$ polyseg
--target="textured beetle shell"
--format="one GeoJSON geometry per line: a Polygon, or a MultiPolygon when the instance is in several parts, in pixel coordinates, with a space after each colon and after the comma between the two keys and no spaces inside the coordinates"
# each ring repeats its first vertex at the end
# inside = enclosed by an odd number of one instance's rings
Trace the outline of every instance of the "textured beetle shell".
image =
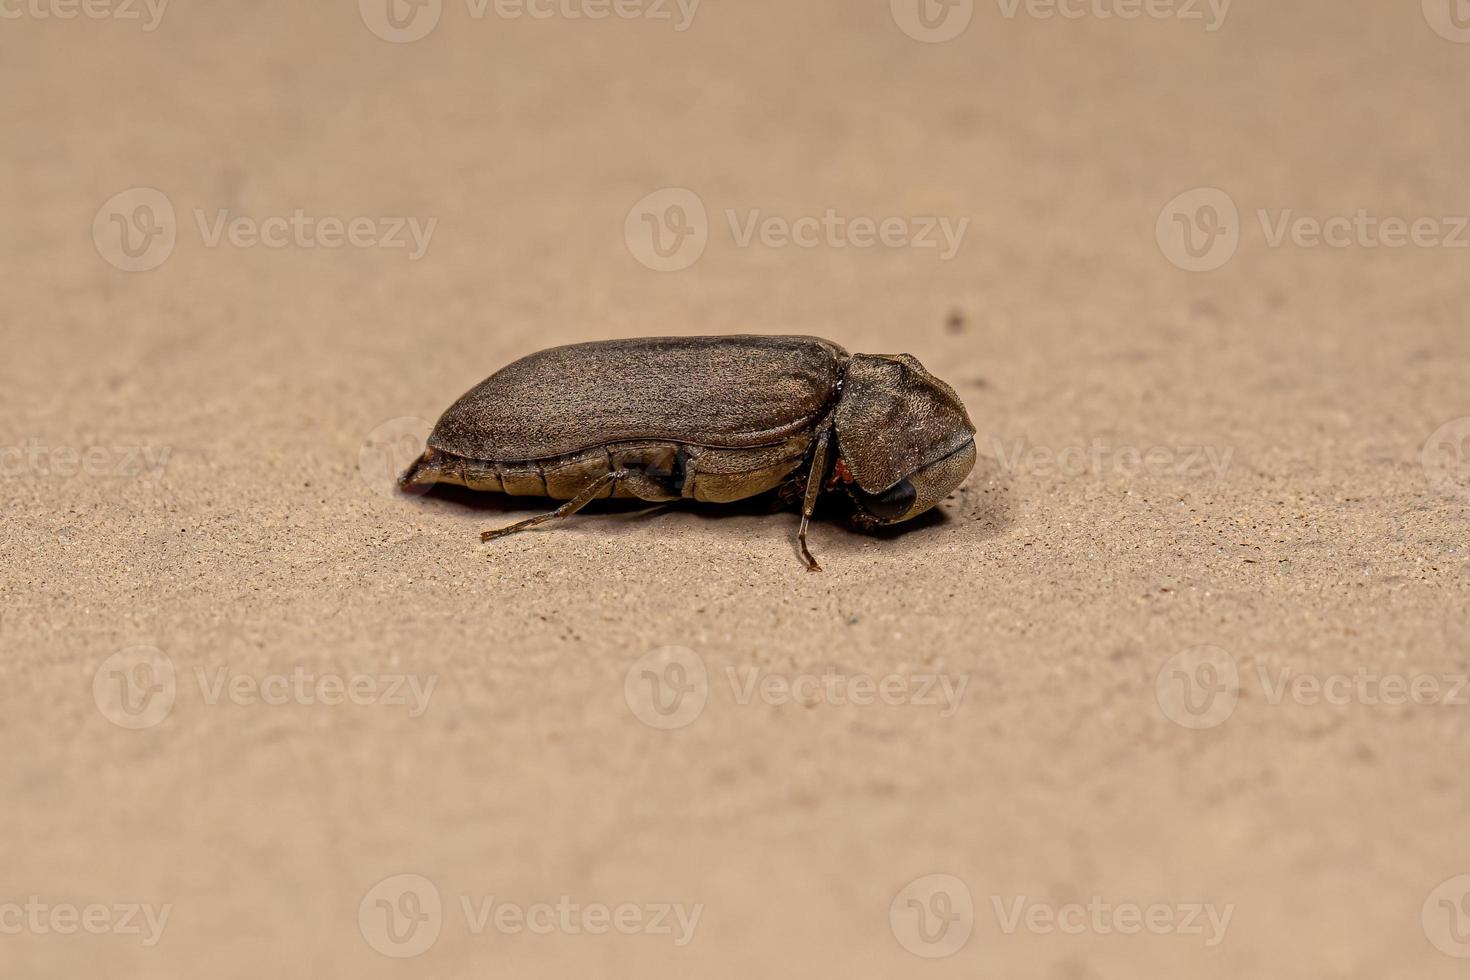
{"type": "Polygon", "coordinates": [[[723,336],[616,340],[564,346],[535,353],[500,370],[465,394],[442,416],[428,440],[429,447],[469,459],[493,461],[543,460],[615,443],[650,440],[735,449],[770,445],[807,431],[835,399],[848,353],[838,345],[816,337],[770,336],[723,336]]]}

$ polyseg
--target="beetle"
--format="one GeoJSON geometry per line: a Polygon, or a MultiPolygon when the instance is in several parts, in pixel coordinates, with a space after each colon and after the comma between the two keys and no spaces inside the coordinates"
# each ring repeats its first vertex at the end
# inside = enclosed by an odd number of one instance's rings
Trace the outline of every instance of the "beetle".
{"type": "Polygon", "coordinates": [[[446,483],[477,490],[566,501],[553,511],[480,534],[484,542],[572,515],[597,498],[729,503],[774,490],[793,503],[800,498],[799,551],[809,570],[821,570],[806,544],[809,522],[822,491],[842,491],[850,501],[852,522],[862,529],[908,521],[938,504],[962,483],[975,464],[974,426],[954,390],[909,355],[851,354],[835,343],[814,336],[739,336],[631,338],[543,349],[505,367],[464,394],[438,420],[423,452],[398,481],[405,491],[446,483]]]}

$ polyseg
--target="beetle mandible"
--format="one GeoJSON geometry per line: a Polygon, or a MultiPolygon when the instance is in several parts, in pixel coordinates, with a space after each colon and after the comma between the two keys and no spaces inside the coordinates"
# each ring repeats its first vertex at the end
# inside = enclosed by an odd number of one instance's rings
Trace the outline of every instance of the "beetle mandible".
{"type": "Polygon", "coordinates": [[[821,570],[806,544],[809,521],[822,490],[842,490],[852,501],[852,521],[863,528],[906,521],[932,508],[960,485],[975,464],[974,427],[955,391],[909,355],[850,354],[837,344],[812,336],[740,336],[644,338],[585,343],[543,350],[510,364],[464,394],[439,419],[422,454],[399,479],[405,489],[445,483],[481,490],[567,501],[553,511],[480,535],[486,541],[568,516],[599,498],[728,503],[774,490],[802,503],[797,543],[809,570],[821,570]]]}

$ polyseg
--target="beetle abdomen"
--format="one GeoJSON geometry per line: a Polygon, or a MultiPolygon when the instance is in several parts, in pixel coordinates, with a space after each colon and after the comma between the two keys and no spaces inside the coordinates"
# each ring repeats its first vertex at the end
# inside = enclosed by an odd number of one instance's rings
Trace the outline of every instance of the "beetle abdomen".
{"type": "MultiPolygon", "coordinates": [[[[429,448],[402,478],[407,485],[427,486],[437,483],[463,486],[471,490],[502,493],[515,496],[533,496],[564,500],[574,497],[606,473],[621,467],[632,468],[655,479],[665,480],[673,495],[677,496],[678,447],[668,444],[629,444],[603,447],[545,461],[491,461],[468,458],[429,448]]],[[[636,496],[629,493],[616,496],[636,496]]]]}
{"type": "Polygon", "coordinates": [[[618,339],[539,351],[506,367],[463,395],[442,417],[428,440],[429,447],[466,459],[489,461],[534,461],[566,456],[601,446],[645,439],[723,448],[747,448],[778,443],[807,430],[835,398],[847,352],[831,342],[813,337],[773,336],[618,339]]]}
{"type": "Polygon", "coordinates": [[[638,485],[614,484],[601,496],[650,500],[688,499],[711,503],[728,503],[778,488],[800,466],[810,445],[810,437],[800,433],[778,444],[744,449],[726,449],[658,442],[614,444],[541,461],[493,461],[470,459],[432,448],[423,453],[403,477],[405,486],[428,486],[439,483],[463,486],[471,490],[571,500],[605,474],[617,469],[632,469],[641,475],[638,485]]]}

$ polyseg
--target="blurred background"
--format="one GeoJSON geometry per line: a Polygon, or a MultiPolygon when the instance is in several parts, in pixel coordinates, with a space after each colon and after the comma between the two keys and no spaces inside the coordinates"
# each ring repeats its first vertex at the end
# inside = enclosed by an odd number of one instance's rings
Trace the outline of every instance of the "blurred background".
{"type": "Polygon", "coordinates": [[[5,977],[707,976],[1454,978],[1470,953],[1470,845],[1463,836],[1470,449],[1465,82],[1470,79],[1470,5],[1461,0],[414,0],[0,0],[0,257],[0,393],[0,959],[5,977]],[[634,335],[812,333],[865,353],[910,352],[958,389],[977,425],[981,465],[934,522],[880,539],[824,523],[812,534],[825,574],[805,574],[792,550],[793,515],[607,512],[483,548],[475,533],[540,506],[397,496],[390,483],[455,396],[510,360],[554,344],[634,335]]]}

